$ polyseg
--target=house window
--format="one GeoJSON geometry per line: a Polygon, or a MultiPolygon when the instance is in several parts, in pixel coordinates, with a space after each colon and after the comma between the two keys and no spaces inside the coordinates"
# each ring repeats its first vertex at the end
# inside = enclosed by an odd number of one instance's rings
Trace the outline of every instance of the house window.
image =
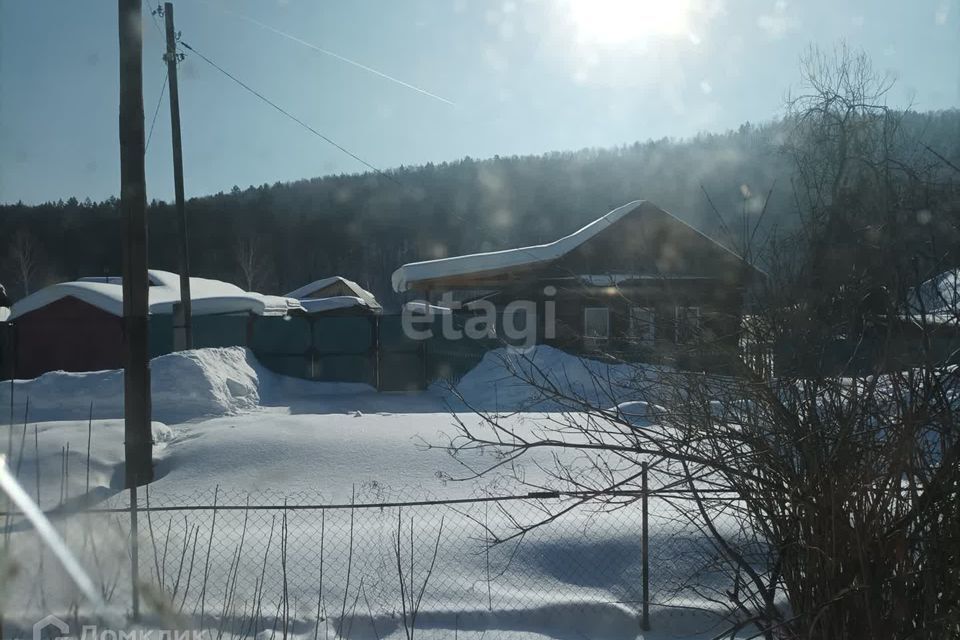
{"type": "Polygon", "coordinates": [[[639,306],[631,306],[629,310],[629,326],[630,336],[635,343],[645,346],[652,346],[655,339],[655,314],[653,309],[639,306]]]}
{"type": "Polygon", "coordinates": [[[609,338],[610,330],[610,326],[609,309],[605,307],[586,307],[584,310],[584,341],[587,346],[594,346],[605,341],[609,338]]]}
{"type": "Polygon", "coordinates": [[[686,343],[694,341],[698,336],[700,332],[700,307],[684,307],[678,306],[676,309],[676,330],[675,341],[678,343],[686,343]]]}

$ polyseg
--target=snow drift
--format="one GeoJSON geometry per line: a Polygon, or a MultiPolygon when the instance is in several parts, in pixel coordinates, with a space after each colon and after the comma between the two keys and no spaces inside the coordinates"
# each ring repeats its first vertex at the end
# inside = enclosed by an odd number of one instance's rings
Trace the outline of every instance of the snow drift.
{"type": "MultiPolygon", "coordinates": [[[[524,352],[509,347],[491,351],[453,387],[439,381],[422,397],[426,405],[419,411],[475,410],[547,411],[583,409],[573,399],[580,399],[594,406],[613,407],[623,402],[650,398],[648,391],[655,388],[663,368],[649,365],[609,363],[578,357],[542,344],[524,352]]],[[[390,410],[390,399],[366,384],[320,382],[282,376],[264,368],[250,351],[242,347],[193,349],[157,357],[151,361],[153,417],[171,424],[197,418],[234,415],[263,406],[290,406],[302,400],[323,404],[330,410],[356,409],[356,398],[362,394],[368,410],[390,410]]],[[[29,418],[39,420],[87,419],[92,402],[94,419],[122,418],[123,414],[123,370],[90,372],[50,372],[32,380],[16,380],[13,384],[15,414],[22,420],[29,399],[29,418]]],[[[0,385],[0,406],[9,406],[11,385],[0,385]]]]}
{"type": "MultiPolygon", "coordinates": [[[[181,351],[151,359],[151,393],[154,419],[168,423],[176,423],[198,418],[234,415],[266,405],[287,405],[295,399],[349,397],[359,393],[373,393],[374,389],[367,384],[318,382],[282,376],[266,369],[248,349],[236,346],[181,351]]],[[[48,372],[35,379],[13,381],[15,415],[22,421],[29,399],[29,419],[34,420],[57,420],[86,419],[93,404],[93,417],[97,419],[123,418],[123,370],[107,370],[90,372],[48,372]]],[[[0,387],[0,406],[9,407],[11,385],[5,382],[0,387]]]]}
{"type": "MultiPolygon", "coordinates": [[[[154,418],[164,422],[177,422],[199,417],[235,414],[259,406],[259,366],[243,347],[203,349],[173,353],[151,360],[151,387],[154,418]]],[[[60,371],[50,372],[32,380],[18,380],[13,383],[14,402],[18,417],[23,415],[29,400],[29,418],[34,419],[83,419],[92,408],[95,419],[123,417],[123,370],[102,371],[75,373],[60,371]]],[[[10,385],[5,383],[0,390],[3,406],[9,406],[10,385]]]]}
{"type": "Polygon", "coordinates": [[[545,345],[538,345],[526,351],[508,347],[488,352],[476,367],[470,371],[454,387],[444,387],[438,383],[434,388],[448,394],[452,406],[456,409],[467,407],[478,410],[538,411],[583,410],[576,400],[581,400],[593,406],[609,407],[647,397],[658,381],[663,368],[645,364],[611,363],[579,357],[545,345]]]}

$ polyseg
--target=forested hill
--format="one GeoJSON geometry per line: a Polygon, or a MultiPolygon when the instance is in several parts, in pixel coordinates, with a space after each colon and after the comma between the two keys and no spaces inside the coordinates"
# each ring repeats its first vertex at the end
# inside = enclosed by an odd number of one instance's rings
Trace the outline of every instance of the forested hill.
{"type": "MultiPolygon", "coordinates": [[[[746,125],[725,134],[705,134],[683,141],[657,140],[620,147],[479,160],[470,159],[391,170],[384,174],[333,176],[234,190],[188,200],[191,260],[194,275],[222,279],[267,293],[284,293],[316,278],[339,274],[357,281],[391,304],[390,274],[402,263],[470,252],[489,251],[555,240],[630,199],[649,199],[726,244],[733,244],[744,217],[757,216],[768,193],[772,193],[763,225],[789,226],[795,216],[789,157],[780,150],[785,125],[776,123],[759,126],[746,125]],[[715,209],[721,212],[730,229],[723,231],[715,209]]],[[[15,299],[24,293],[24,266],[31,291],[51,282],[79,277],[120,273],[122,227],[115,198],[99,203],[70,201],[36,205],[0,205],[0,239],[5,258],[0,265],[0,278],[15,299]]],[[[905,125],[951,158],[960,157],[960,110],[908,115],[905,125]]],[[[176,271],[177,257],[174,210],[170,204],[153,202],[150,208],[150,265],[176,271]]]]}

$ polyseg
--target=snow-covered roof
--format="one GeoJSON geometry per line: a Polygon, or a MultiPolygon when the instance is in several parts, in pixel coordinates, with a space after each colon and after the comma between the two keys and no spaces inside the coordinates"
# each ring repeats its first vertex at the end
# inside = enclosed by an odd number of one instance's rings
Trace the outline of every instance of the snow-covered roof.
{"type": "Polygon", "coordinates": [[[910,294],[911,306],[915,307],[918,312],[922,308],[928,312],[955,310],[960,310],[960,268],[943,272],[921,284],[919,288],[912,290],[910,294]]]}
{"type": "MultiPolygon", "coordinates": [[[[245,291],[235,285],[215,280],[191,277],[192,315],[205,315],[247,312],[262,316],[285,315],[288,311],[302,308],[298,301],[287,297],[267,295],[245,291]]],[[[54,284],[38,291],[18,301],[12,308],[11,320],[66,297],[73,297],[117,316],[123,316],[123,296],[121,279],[116,277],[99,278],[84,278],[76,281],[54,284]]],[[[180,303],[180,288],[179,275],[162,270],[150,270],[148,274],[149,282],[149,313],[154,314],[171,314],[175,303],[180,303]]]]}
{"type": "Polygon", "coordinates": [[[370,308],[366,301],[360,297],[352,296],[334,296],[323,298],[306,298],[299,301],[301,305],[308,314],[321,313],[335,310],[355,307],[370,308]]]}
{"type": "Polygon", "coordinates": [[[337,282],[341,282],[356,285],[352,282],[340,276],[333,276],[317,280],[296,289],[285,295],[294,298],[300,298],[305,297],[319,290],[324,289],[337,282]]]}
{"type": "Polygon", "coordinates": [[[928,280],[908,293],[908,302],[911,313],[914,317],[925,316],[925,321],[937,324],[955,324],[960,322],[960,267],[952,270],[947,270],[928,280]]]}
{"type": "Polygon", "coordinates": [[[571,251],[619,220],[626,214],[640,206],[645,201],[632,201],[608,213],[573,233],[550,243],[500,251],[465,255],[441,259],[406,264],[397,269],[392,275],[392,286],[397,293],[409,290],[411,283],[418,281],[464,274],[491,271],[552,261],[571,251]]]}
{"type": "Polygon", "coordinates": [[[380,309],[381,305],[377,301],[374,295],[360,286],[355,282],[341,276],[333,276],[317,280],[292,291],[287,294],[288,297],[298,299],[302,301],[310,299],[311,295],[323,290],[337,283],[343,284],[346,288],[354,293],[354,296],[331,296],[334,297],[356,297],[363,301],[363,305],[373,309],[380,309]]]}
{"type": "MultiPolygon", "coordinates": [[[[397,293],[407,291],[416,282],[446,277],[489,272],[498,272],[508,269],[549,263],[572,251],[634,211],[655,211],[670,215],[646,200],[634,200],[613,210],[571,234],[552,242],[545,244],[493,252],[473,254],[407,264],[400,267],[392,275],[392,286],[397,293]]],[[[712,239],[691,227],[690,229],[738,259],[742,259],[712,239]]],[[[684,221],[675,218],[678,223],[690,227],[684,221]]]]}

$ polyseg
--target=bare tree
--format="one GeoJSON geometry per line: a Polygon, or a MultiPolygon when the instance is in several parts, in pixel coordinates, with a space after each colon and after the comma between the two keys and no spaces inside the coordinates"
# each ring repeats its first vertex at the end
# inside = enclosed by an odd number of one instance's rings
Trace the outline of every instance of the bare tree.
{"type": "Polygon", "coordinates": [[[271,255],[266,244],[260,236],[250,234],[236,237],[234,244],[234,253],[241,284],[247,291],[253,291],[268,284],[273,277],[273,264],[271,255]]]}
{"type": "Polygon", "coordinates": [[[790,122],[795,126],[786,148],[796,159],[795,195],[803,223],[770,251],[769,279],[755,295],[752,318],[742,328],[751,345],[763,345],[775,363],[773,376],[731,352],[731,375],[704,374],[625,363],[613,368],[584,362],[591,381],[572,385],[568,372],[544,368],[535,358],[520,353],[504,361],[515,380],[537,391],[535,399],[556,409],[548,417],[528,419],[522,428],[496,409],[471,407],[481,419],[479,426],[459,417],[450,452],[495,449],[495,462],[481,469],[469,468],[470,476],[510,468],[537,451],[555,452],[537,489],[566,492],[572,500],[534,525],[519,525],[514,537],[589,502],[612,510],[637,498],[644,463],[650,463],[655,486],[679,516],[702,531],[725,574],[727,584],[692,584],[698,595],[726,608],[730,635],[752,626],[765,638],[960,638],[960,371],[955,327],[960,325],[960,309],[954,304],[929,307],[922,293],[931,276],[946,268],[960,218],[960,182],[899,134],[899,116],[882,103],[890,82],[873,72],[867,59],[842,47],[831,57],[813,49],[804,60],[804,93],[790,101],[790,122]],[[917,221],[919,209],[948,222],[942,228],[917,221]]]}
{"type": "Polygon", "coordinates": [[[31,286],[40,268],[40,250],[35,238],[26,228],[20,228],[12,236],[8,250],[10,258],[13,263],[18,280],[25,296],[31,294],[31,286]]]}

